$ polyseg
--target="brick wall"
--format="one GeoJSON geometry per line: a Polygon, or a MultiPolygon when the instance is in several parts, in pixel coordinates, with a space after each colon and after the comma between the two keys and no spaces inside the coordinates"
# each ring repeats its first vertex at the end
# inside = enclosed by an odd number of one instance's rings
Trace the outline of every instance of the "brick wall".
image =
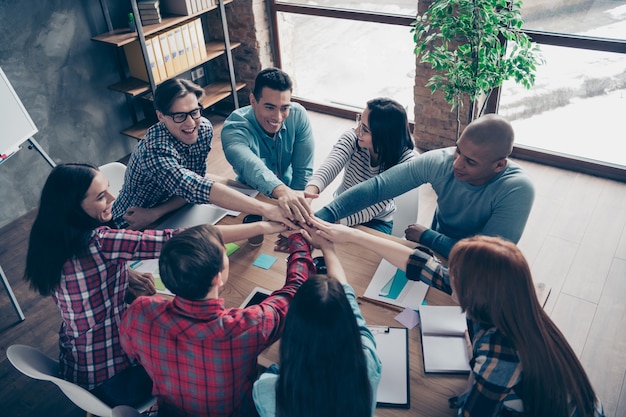
{"type": "MultiPolygon", "coordinates": [[[[457,134],[457,110],[451,111],[451,106],[445,99],[443,93],[438,91],[431,95],[430,87],[425,87],[428,80],[435,72],[431,69],[429,64],[421,63],[416,57],[416,71],[414,91],[414,101],[415,105],[414,116],[415,125],[413,134],[416,145],[419,149],[428,150],[455,145],[457,134]]],[[[460,111],[461,132],[466,125],[469,115],[469,100],[460,111]]],[[[426,11],[433,0],[418,0],[418,15],[426,11]]]]}

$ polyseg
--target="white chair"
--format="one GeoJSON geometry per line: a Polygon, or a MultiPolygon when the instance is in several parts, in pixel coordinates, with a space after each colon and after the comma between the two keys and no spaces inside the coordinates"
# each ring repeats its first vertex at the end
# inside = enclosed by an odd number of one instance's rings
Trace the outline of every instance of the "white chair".
{"type": "MultiPolygon", "coordinates": [[[[88,416],[113,417],[112,408],[106,404],[90,392],[82,387],[59,377],[59,363],[52,359],[36,348],[24,345],[19,345],[15,344],[8,347],[6,351],[7,358],[14,367],[22,373],[34,379],[40,380],[49,381],[57,385],[66,396],[77,406],[86,412],[88,416]]],[[[154,397],[137,407],[138,412],[142,412],[152,407],[157,402],[154,397]]]]}
{"type": "Polygon", "coordinates": [[[417,221],[419,202],[419,187],[417,187],[399,196],[395,197],[396,206],[396,210],[393,214],[393,222],[392,235],[399,237],[406,237],[404,232],[408,225],[416,223],[417,221]]]}
{"type": "Polygon", "coordinates": [[[112,417],[141,417],[142,415],[139,411],[132,407],[124,405],[120,405],[113,408],[112,413],[112,417]]]}
{"type": "Polygon", "coordinates": [[[99,167],[100,171],[106,176],[109,181],[110,187],[110,192],[117,198],[122,187],[124,182],[126,167],[125,165],[119,162],[112,162],[103,165],[99,167]]]}

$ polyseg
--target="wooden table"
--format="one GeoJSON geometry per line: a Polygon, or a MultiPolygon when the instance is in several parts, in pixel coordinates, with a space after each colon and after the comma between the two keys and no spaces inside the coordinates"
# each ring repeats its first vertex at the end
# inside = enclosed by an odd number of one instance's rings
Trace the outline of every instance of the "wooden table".
{"type": "MultiPolygon", "coordinates": [[[[277,235],[267,235],[261,246],[250,246],[247,241],[235,242],[241,247],[230,256],[230,277],[221,294],[225,301],[226,307],[238,307],[256,286],[272,290],[280,289],[285,281],[287,254],[273,251],[277,235]],[[261,254],[267,254],[279,258],[268,270],[252,266],[253,262],[261,254]]],[[[467,377],[462,375],[424,375],[419,326],[409,330],[410,379],[411,409],[387,408],[377,408],[375,416],[423,416],[427,417],[452,416],[456,413],[448,407],[448,398],[463,392],[467,377]]],[[[347,276],[357,296],[363,295],[382,258],[364,247],[352,244],[337,244],[336,249],[347,276]]],[[[359,305],[368,325],[394,326],[398,327],[403,326],[394,319],[398,311],[370,303],[362,300],[359,305]]],[[[427,291],[426,300],[430,305],[456,305],[451,296],[432,288],[427,291]]],[[[278,361],[278,343],[259,356],[259,364],[265,366],[278,361]]],[[[378,232],[359,225],[362,230],[397,241],[410,247],[414,247],[415,243],[378,232]]],[[[226,216],[217,224],[241,224],[244,214],[235,217],[226,216]]],[[[540,300],[544,305],[550,289],[538,283],[537,287],[540,300]]],[[[322,255],[317,249],[312,256],[322,255]]],[[[268,201],[263,195],[256,197],[268,201]]]]}
{"type": "MultiPolygon", "coordinates": [[[[230,277],[221,295],[224,299],[227,307],[238,307],[254,287],[258,286],[273,290],[281,288],[285,281],[287,254],[273,251],[275,235],[268,235],[261,246],[253,247],[245,241],[237,242],[241,247],[230,256],[230,277]],[[267,270],[251,266],[255,259],[262,253],[277,257],[277,261],[267,270]]],[[[377,408],[376,416],[454,416],[454,411],[448,408],[448,398],[461,392],[467,377],[456,375],[424,375],[419,328],[415,327],[409,331],[411,409],[377,408]]],[[[363,294],[382,258],[368,250],[354,244],[337,244],[336,249],[349,281],[358,296],[363,294]]],[[[402,325],[393,319],[399,312],[363,301],[359,305],[368,324],[401,327],[402,325]]],[[[437,290],[429,289],[426,299],[430,305],[450,305],[454,303],[449,296],[437,290]]],[[[259,363],[264,366],[278,361],[278,347],[275,345],[259,356],[259,363]]],[[[236,218],[226,217],[218,224],[236,224],[241,222],[242,216],[236,218]]],[[[321,255],[320,251],[315,250],[313,256],[321,255]]]]}

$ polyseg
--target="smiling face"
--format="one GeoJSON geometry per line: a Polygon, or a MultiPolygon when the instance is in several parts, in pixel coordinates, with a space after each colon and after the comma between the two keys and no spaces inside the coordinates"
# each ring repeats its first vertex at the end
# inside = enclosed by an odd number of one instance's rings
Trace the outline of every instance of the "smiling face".
{"type": "Polygon", "coordinates": [[[88,216],[102,223],[106,223],[112,219],[112,205],[115,198],[109,191],[109,182],[102,172],[97,171],[85,196],[81,203],[81,207],[88,216]]]}
{"type": "Polygon", "coordinates": [[[454,162],[453,166],[455,178],[460,181],[468,183],[475,186],[482,185],[488,182],[507,165],[506,158],[498,157],[489,147],[477,145],[470,139],[462,134],[457,143],[457,148],[454,157],[454,162]]]}
{"type": "Polygon", "coordinates": [[[260,99],[257,101],[252,93],[250,99],[254,112],[256,120],[264,131],[270,136],[274,136],[280,129],[284,121],[289,115],[291,103],[291,90],[280,91],[264,87],[261,92],[260,99]]]}
{"type": "Polygon", "coordinates": [[[184,96],[176,99],[172,104],[167,114],[157,110],[156,113],[159,121],[164,123],[169,132],[178,140],[189,145],[194,144],[198,139],[198,130],[201,123],[201,118],[195,119],[188,115],[182,123],[176,123],[171,115],[178,113],[188,113],[200,108],[196,95],[189,93],[184,96]]]}

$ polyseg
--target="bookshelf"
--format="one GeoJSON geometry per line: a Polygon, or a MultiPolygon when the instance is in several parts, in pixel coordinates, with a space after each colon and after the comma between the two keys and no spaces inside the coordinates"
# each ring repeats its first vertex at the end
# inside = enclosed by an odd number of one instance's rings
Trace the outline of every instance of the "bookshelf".
{"type": "MultiPolygon", "coordinates": [[[[154,123],[154,115],[147,113],[146,101],[151,102],[156,86],[167,79],[174,78],[202,66],[210,82],[203,86],[205,94],[202,104],[204,108],[208,108],[231,96],[235,107],[239,107],[237,92],[245,87],[245,83],[236,82],[232,54],[232,50],[240,46],[241,42],[230,42],[225,5],[235,0],[214,0],[212,5],[184,15],[174,15],[162,13],[161,23],[142,26],[137,0],[129,0],[137,26],[137,31],[133,32],[128,28],[112,28],[107,0],[100,0],[109,31],[92,37],[93,41],[110,45],[118,49],[124,47],[126,55],[116,54],[120,62],[120,81],[108,86],[109,90],[125,94],[134,125],[124,129],[121,133],[132,138],[141,140],[150,126],[154,123]],[[167,71],[166,77],[155,76],[151,67],[154,65],[150,43],[169,31],[192,24],[197,20],[202,21],[204,40],[200,46],[203,50],[202,56],[190,65],[182,65],[176,69],[167,71]],[[142,80],[131,74],[127,48],[134,46],[133,42],[138,42],[140,53],[140,67],[146,71],[142,80]],[[223,39],[206,38],[209,31],[207,19],[203,19],[209,13],[219,13],[223,39]],[[214,79],[208,64],[220,57],[225,57],[226,65],[229,75],[228,80],[214,79]],[[136,101],[143,101],[143,118],[138,115],[136,101]]],[[[135,63],[134,72],[138,68],[135,63]]]]}

